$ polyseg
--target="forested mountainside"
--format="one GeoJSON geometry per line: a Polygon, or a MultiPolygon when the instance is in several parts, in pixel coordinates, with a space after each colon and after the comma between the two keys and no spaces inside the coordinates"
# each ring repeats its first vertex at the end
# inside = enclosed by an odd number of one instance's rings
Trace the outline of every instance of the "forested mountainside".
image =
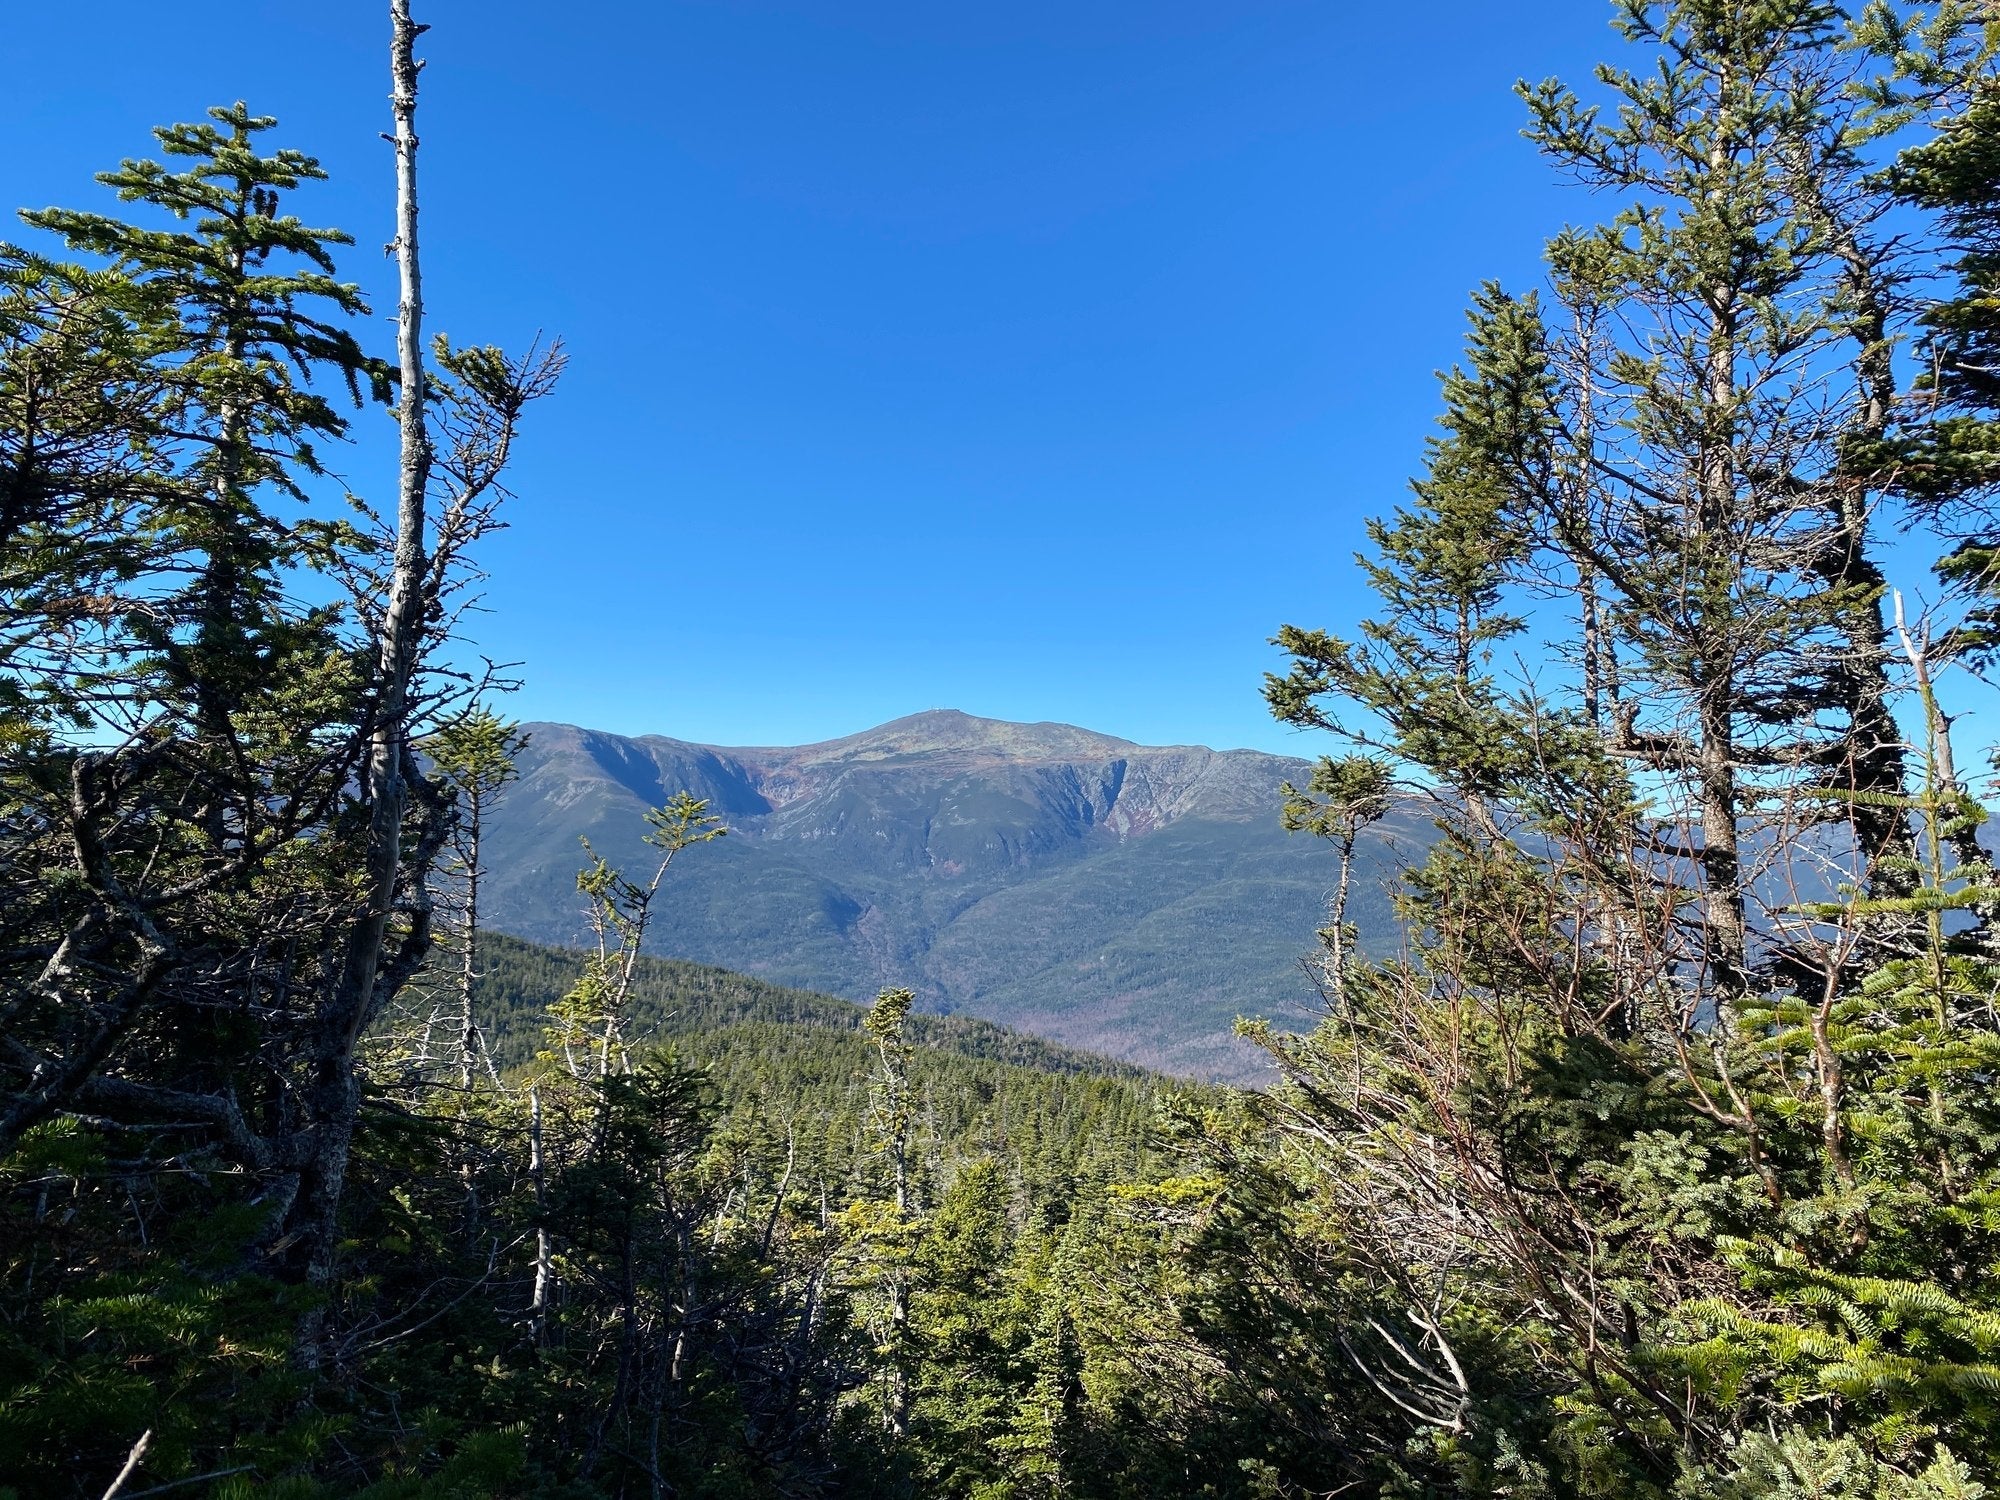
{"type": "MultiPolygon", "coordinates": [[[[722,1130],[778,1158],[793,1150],[798,1181],[843,1202],[875,1171],[869,1123],[878,1056],[863,1006],[685,962],[641,958],[635,968],[627,1012],[629,1043],[639,1049],[665,1048],[712,1080],[722,1130]]],[[[916,1121],[915,1190],[923,1201],[935,1201],[963,1159],[987,1157],[1003,1163],[1021,1202],[1040,1202],[1052,1185],[1082,1172],[1100,1181],[1130,1180],[1146,1161],[1155,1102],[1173,1085],[1124,1063],[1053,1044],[972,1017],[909,1016],[911,1106],[916,1121]]],[[[494,1064],[509,1072],[532,1065],[550,1009],[575,984],[584,956],[493,935],[481,949],[478,1007],[494,1064]]],[[[412,1015],[451,987],[451,975],[437,972],[412,990],[412,1015]]]]}
{"type": "MultiPolygon", "coordinates": [[[[680,1041],[690,1035],[745,1024],[797,1025],[831,1033],[860,1033],[868,1007],[824,994],[781,986],[712,966],[646,956],[635,961],[631,983],[628,1028],[634,1042],[680,1041]]],[[[540,946],[494,932],[481,941],[476,996],[485,1044],[497,1066],[510,1069],[527,1063],[538,1046],[548,1007],[574,985],[584,954],[540,946]]],[[[1151,1076],[1138,1067],[969,1016],[912,1014],[907,1027],[912,1041],[938,1053],[1042,1072],[1139,1081],[1151,1076]]],[[[417,992],[433,1002],[454,980],[441,971],[428,974],[417,992]]]]}
{"type": "MultiPolygon", "coordinates": [[[[1146,747],[1068,726],[1013,724],[935,710],[828,743],[794,748],[726,749],[652,736],[634,739],[554,724],[527,724],[517,781],[497,804],[490,823],[490,914],[496,927],[541,941],[576,942],[584,921],[574,884],[580,836],[621,866],[643,862],[644,811],[683,790],[708,801],[731,835],[667,877],[652,950],[861,1000],[887,984],[914,987],[924,1010],[961,1011],[1181,1075],[1250,1079],[1268,1076],[1268,1061],[1230,1034],[1243,1013],[1296,1023],[1318,999],[1299,963],[1323,919],[1338,866],[1320,841],[1288,835],[1280,825],[1281,783],[1307,779],[1311,764],[1255,752],[1146,747]]],[[[1414,861],[1432,834],[1428,813],[1385,820],[1363,838],[1352,911],[1365,933],[1393,932],[1386,894],[1395,860],[1414,861]]]]}

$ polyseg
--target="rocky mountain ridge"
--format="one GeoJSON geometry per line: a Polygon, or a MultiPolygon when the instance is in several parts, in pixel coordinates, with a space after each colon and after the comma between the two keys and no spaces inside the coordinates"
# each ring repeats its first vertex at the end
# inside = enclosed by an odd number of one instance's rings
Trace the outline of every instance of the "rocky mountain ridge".
{"type": "MultiPolygon", "coordinates": [[[[1312,943],[1333,873],[1329,853],[1278,828],[1279,783],[1304,778],[1308,762],[1255,751],[1146,746],[1069,725],[1009,723],[938,709],[823,743],[793,747],[720,747],[655,735],[631,738],[559,724],[531,724],[520,773],[490,825],[490,910],[496,927],[539,941],[576,941],[581,927],[574,885],[579,835],[629,870],[645,864],[643,812],[682,789],[709,801],[732,835],[690,854],[670,875],[653,950],[860,1000],[884,984],[910,983],[926,1009],[968,1012],[1151,1066],[1211,1076],[1254,1076],[1262,1063],[1228,1035],[1237,1013],[1298,1013],[1312,993],[1296,962],[1312,943]]],[[[1380,903],[1365,880],[1361,909],[1380,903]]]]}

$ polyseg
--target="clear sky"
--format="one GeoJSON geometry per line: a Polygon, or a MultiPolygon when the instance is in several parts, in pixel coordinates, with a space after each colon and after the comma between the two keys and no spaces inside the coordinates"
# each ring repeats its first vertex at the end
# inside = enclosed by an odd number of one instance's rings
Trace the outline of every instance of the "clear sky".
{"type": "MultiPolygon", "coordinates": [[[[525,664],[513,714],[740,745],[822,739],[928,707],[1076,723],[1146,742],[1317,749],[1268,720],[1257,690],[1280,622],[1348,627],[1366,608],[1351,561],[1366,516],[1396,504],[1436,409],[1433,371],[1455,358],[1467,292],[1486,276],[1526,283],[1547,233],[1597,211],[1521,141],[1517,77],[1575,79],[1617,48],[1605,0],[1446,0],[1423,6],[1293,0],[1024,0],[970,5],[857,0],[417,0],[429,60],[422,111],[426,271],[432,324],[463,340],[521,343],[541,329],[567,340],[571,374],[528,432],[511,530],[492,546],[484,649],[525,664]]],[[[243,0],[207,7],[99,0],[12,8],[0,37],[5,204],[103,206],[90,174],[149,148],[148,126],[242,96],[335,174],[300,210],[357,235],[345,271],[393,309],[380,245],[391,236],[385,3],[243,0]]],[[[357,491],[388,493],[386,453],[364,448],[342,460],[357,491]]]]}

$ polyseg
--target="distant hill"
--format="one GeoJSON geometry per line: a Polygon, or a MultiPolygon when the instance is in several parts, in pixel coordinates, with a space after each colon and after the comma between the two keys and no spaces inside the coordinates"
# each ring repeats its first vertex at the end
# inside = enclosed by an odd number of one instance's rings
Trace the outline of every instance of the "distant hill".
{"type": "MultiPolygon", "coordinates": [[[[744,1026],[791,1027],[854,1036],[872,1057],[873,1044],[860,1034],[867,1006],[832,996],[773,984],[702,963],[647,957],[637,963],[623,1031],[635,1047],[662,1042],[682,1045],[690,1038],[744,1026]]],[[[477,1003],[494,1063],[504,1071],[529,1062],[541,1044],[547,1009],[577,981],[586,955],[492,933],[481,939],[477,1003]]],[[[1149,1079],[1146,1070],[1121,1060],[1067,1046],[968,1015],[915,1014],[907,1031],[914,1046],[964,1059],[1052,1074],[1138,1081],[1149,1079]]],[[[456,979],[454,970],[440,975],[447,986],[456,979]]]]}
{"type": "MultiPolygon", "coordinates": [[[[801,747],[729,748],[539,723],[489,833],[488,915],[496,928],[547,943],[579,940],[578,836],[632,871],[645,865],[643,811],[683,789],[708,800],[732,830],[728,839],[690,851],[669,876],[650,951],[861,1001],[886,984],[909,984],[927,1011],[966,1013],[1183,1076],[1261,1077],[1261,1058],[1229,1034],[1238,1013],[1301,1020],[1313,994],[1297,962],[1313,943],[1334,873],[1330,851],[1278,827],[1279,783],[1304,778],[1307,762],[1250,751],[1147,747],[1066,725],[1008,723],[934,710],[835,741],[801,747]]],[[[1352,915],[1365,929],[1387,930],[1384,835],[1424,842],[1427,822],[1392,818],[1369,845],[1352,915]]]]}
{"type": "MultiPolygon", "coordinates": [[[[682,1063],[703,1069],[713,1084],[718,1126],[734,1151],[750,1154],[773,1180],[793,1165],[802,1188],[835,1196],[883,1170],[869,1114],[879,1059],[859,1005],[684,961],[646,958],[636,966],[625,1035],[638,1050],[669,1046],[682,1063]]],[[[918,1206],[935,1203],[957,1162],[976,1156],[1002,1161],[1025,1206],[1082,1179],[1131,1180],[1153,1169],[1152,1122],[1159,1094],[1182,1087],[1138,1068],[966,1016],[914,1015],[909,1027],[913,1119],[912,1188],[918,1206]]],[[[482,944],[477,1000],[495,1062],[507,1069],[527,1062],[541,1043],[547,1007],[576,981],[584,956],[491,933],[482,944]]],[[[450,968],[434,977],[449,988],[457,973],[450,968]]],[[[420,1010],[428,996],[410,997],[420,1010]]]]}

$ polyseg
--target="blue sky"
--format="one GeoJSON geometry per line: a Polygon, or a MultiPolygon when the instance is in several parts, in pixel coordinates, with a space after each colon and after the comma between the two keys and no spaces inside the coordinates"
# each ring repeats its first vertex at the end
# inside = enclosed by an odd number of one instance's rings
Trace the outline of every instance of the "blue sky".
{"type": "MultiPolygon", "coordinates": [[[[513,714],[740,745],[822,739],[927,707],[1079,723],[1142,741],[1317,749],[1267,719],[1257,690],[1280,622],[1348,627],[1366,608],[1351,562],[1365,516],[1397,503],[1435,411],[1434,370],[1454,359],[1466,294],[1485,276],[1527,282],[1544,236],[1594,205],[1555,180],[1521,137],[1515,78],[1584,77],[1615,45],[1604,0],[1361,6],[1330,0],[1012,0],[1007,4],[418,0],[425,37],[424,228],[431,323],[464,340],[522,343],[540,329],[567,340],[571,374],[527,434],[511,530],[494,543],[482,648],[525,665],[513,714]]],[[[148,149],[147,126],[242,96],[335,174],[300,210],[357,235],[346,266],[387,314],[386,4],[240,1],[210,30],[191,7],[104,0],[9,15],[0,196],[10,205],[102,206],[90,174],[148,149]]],[[[357,491],[386,494],[392,473],[378,445],[342,460],[357,491]]]]}

